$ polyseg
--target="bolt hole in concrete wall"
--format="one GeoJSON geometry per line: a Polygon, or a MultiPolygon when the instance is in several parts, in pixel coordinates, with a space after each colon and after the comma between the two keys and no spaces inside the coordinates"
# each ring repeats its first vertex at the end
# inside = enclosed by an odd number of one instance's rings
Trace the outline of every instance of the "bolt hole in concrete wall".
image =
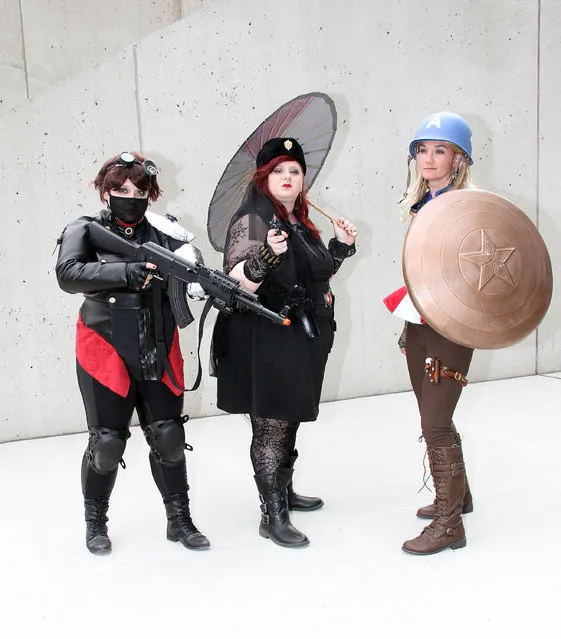
{"type": "MultiPolygon", "coordinates": [[[[412,0],[394,3],[285,0],[282,4],[242,1],[200,4],[196,11],[113,55],[107,62],[48,89],[0,117],[0,168],[5,179],[2,200],[4,231],[0,239],[0,259],[10,276],[4,278],[1,300],[0,439],[7,440],[85,430],[84,418],[74,373],[73,340],[79,297],[63,294],[56,285],[52,252],[58,233],[73,217],[96,210],[99,204],[90,184],[101,162],[112,153],[140,147],[160,164],[164,198],[153,207],[156,212],[170,212],[195,234],[209,264],[220,268],[221,256],[210,247],[206,235],[206,212],[215,186],[232,154],[255,127],[282,103],[299,94],[317,90],[330,94],[338,107],[339,126],[332,150],[312,190],[315,201],[334,215],[350,216],[359,227],[358,253],[334,279],[339,329],[328,369],[323,399],[329,400],[409,390],[404,361],[395,343],[402,326],[382,307],[381,298],[401,284],[400,250],[405,231],[395,204],[404,187],[407,146],[415,127],[426,114],[445,109],[460,112],[474,130],[474,178],[477,184],[510,198],[539,223],[558,271],[559,215],[554,189],[554,141],[559,135],[555,96],[561,58],[556,34],[561,26],[561,10],[555,2],[492,2],[460,0],[452,5],[440,0],[424,6],[412,0]]],[[[558,304],[555,299],[538,335],[504,351],[477,352],[471,373],[472,381],[533,374],[561,368],[558,304]]],[[[186,397],[186,407],[192,416],[216,414],[214,381],[206,376],[200,390],[186,397]]],[[[195,331],[183,332],[187,379],[195,375],[195,331]]],[[[318,215],[316,219],[326,238],[330,235],[329,223],[318,215]]],[[[204,366],[208,357],[208,329],[202,349],[204,366]]],[[[74,30],[85,29],[79,19],[74,30]]]]}

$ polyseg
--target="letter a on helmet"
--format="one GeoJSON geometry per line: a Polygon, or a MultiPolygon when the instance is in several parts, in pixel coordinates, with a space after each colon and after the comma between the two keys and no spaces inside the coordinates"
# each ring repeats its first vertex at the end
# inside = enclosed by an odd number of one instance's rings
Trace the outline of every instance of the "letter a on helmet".
{"type": "Polygon", "coordinates": [[[434,126],[440,129],[441,128],[440,117],[439,115],[434,115],[430,120],[426,126],[427,129],[433,126],[434,126]]]}

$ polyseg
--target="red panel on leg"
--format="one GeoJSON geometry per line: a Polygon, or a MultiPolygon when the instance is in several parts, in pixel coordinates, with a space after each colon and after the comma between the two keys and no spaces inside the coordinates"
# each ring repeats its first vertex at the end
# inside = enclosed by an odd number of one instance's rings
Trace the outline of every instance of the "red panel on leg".
{"type": "MultiPolygon", "coordinates": [[[[184,386],[184,362],[181,350],[179,338],[179,330],[176,328],[171,348],[168,357],[171,369],[179,385],[183,388],[184,386]]],[[[161,379],[175,395],[179,396],[183,391],[175,386],[172,382],[166,371],[161,379]]]]}
{"type": "Polygon", "coordinates": [[[130,385],[129,374],[123,361],[113,346],[93,330],[87,327],[79,315],[76,327],[76,356],[79,363],[85,371],[101,384],[122,397],[126,397],[129,391],[130,385]]]}

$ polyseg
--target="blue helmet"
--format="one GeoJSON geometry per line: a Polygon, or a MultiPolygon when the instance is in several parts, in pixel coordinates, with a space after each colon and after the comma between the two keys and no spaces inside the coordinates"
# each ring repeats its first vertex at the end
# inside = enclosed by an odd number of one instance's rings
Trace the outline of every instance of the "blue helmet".
{"type": "Polygon", "coordinates": [[[472,133],[470,128],[466,121],[460,116],[456,114],[448,112],[439,112],[431,115],[424,120],[418,128],[415,134],[415,137],[409,146],[409,153],[414,159],[416,155],[416,146],[418,142],[426,140],[437,140],[446,141],[454,144],[465,152],[471,166],[473,163],[471,156],[472,149],[471,140],[472,133]]]}

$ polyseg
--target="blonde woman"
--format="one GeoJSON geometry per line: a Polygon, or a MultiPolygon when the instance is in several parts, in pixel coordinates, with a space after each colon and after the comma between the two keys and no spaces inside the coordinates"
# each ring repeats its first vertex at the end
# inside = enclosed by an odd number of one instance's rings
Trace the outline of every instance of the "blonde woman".
{"type": "MultiPolygon", "coordinates": [[[[410,379],[419,406],[422,434],[425,441],[436,494],[434,503],[418,510],[417,516],[433,520],[416,538],[406,541],[401,548],[406,552],[419,555],[433,554],[447,548],[458,549],[467,545],[461,514],[473,511],[473,503],[467,482],[460,438],[453,424],[453,416],[474,351],[448,340],[419,318],[420,323],[408,322],[401,346],[405,352],[410,379]],[[441,384],[431,384],[430,371],[425,371],[426,361],[435,362],[458,374],[456,379],[443,378],[441,384]]],[[[414,160],[413,175],[401,203],[406,214],[414,217],[427,202],[447,191],[471,187],[470,168],[472,164],[471,131],[464,119],[453,113],[436,113],[425,119],[418,128],[409,148],[410,160],[414,160]]]]}

